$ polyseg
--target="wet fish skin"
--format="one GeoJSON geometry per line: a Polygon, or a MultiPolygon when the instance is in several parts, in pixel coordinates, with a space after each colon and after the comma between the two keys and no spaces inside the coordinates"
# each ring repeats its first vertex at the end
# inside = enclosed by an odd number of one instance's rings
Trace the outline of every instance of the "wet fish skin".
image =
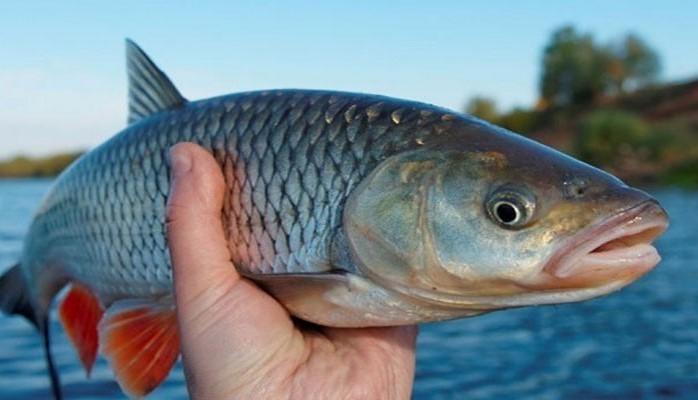
{"type": "Polygon", "coordinates": [[[132,396],[144,396],[164,379],[178,352],[169,255],[165,233],[166,203],[170,188],[168,152],[172,145],[185,141],[199,144],[211,152],[223,170],[226,188],[222,217],[232,262],[238,271],[267,290],[295,316],[319,324],[338,327],[385,326],[451,319],[512,307],[581,301],[613,292],[637,279],[660,262],[651,241],[667,228],[668,217],[653,198],[606,173],[549,148],[478,119],[426,104],[374,95],[312,90],[277,90],[242,93],[189,102],[135,44],[129,43],[129,126],[70,166],[55,182],[37,212],[26,237],[21,262],[0,278],[0,309],[29,318],[44,336],[55,397],[60,397],[57,376],[50,357],[46,320],[53,297],[68,283],[72,285],[58,312],[88,372],[99,345],[123,389],[132,396]],[[155,359],[144,359],[142,338],[158,348],[155,359]]]}
{"type": "MultiPolygon", "coordinates": [[[[614,177],[546,147],[479,120],[420,103],[369,95],[303,90],[280,90],[236,94],[195,102],[142,119],[86,155],[60,177],[31,226],[22,264],[47,307],[57,287],[72,279],[88,282],[106,308],[117,299],[167,296],[171,290],[171,270],[164,228],[166,198],[169,191],[168,148],[181,141],[195,142],[210,150],[224,170],[227,192],[224,208],[224,223],[234,265],[244,275],[260,283],[298,315],[323,324],[345,326],[404,323],[446,319],[479,313],[480,305],[432,311],[444,305],[425,303],[419,296],[400,297],[392,289],[399,286],[425,286],[424,282],[410,281],[407,276],[422,268],[407,262],[424,254],[400,255],[400,262],[392,261],[401,278],[385,281],[391,269],[381,265],[386,250],[374,251],[381,238],[351,230],[357,215],[347,215],[346,202],[356,189],[382,163],[395,156],[397,168],[403,170],[401,157],[414,157],[416,161],[407,161],[409,173],[418,175],[425,157],[441,171],[429,179],[454,178],[461,181],[444,190],[458,190],[457,196],[474,200],[469,206],[477,210],[489,190],[516,180],[535,194],[539,209],[568,206],[567,216],[532,231],[513,232],[493,226],[484,214],[475,215],[466,229],[443,225],[458,239],[450,257],[476,273],[465,280],[479,282],[478,294],[487,293],[481,280],[505,277],[513,280],[538,272],[533,265],[554,250],[550,245],[543,253],[540,235],[549,236],[565,223],[564,233],[555,236],[561,243],[583,227],[651,197],[625,185],[614,177]],[[317,298],[306,295],[294,301],[285,299],[290,285],[312,291],[301,282],[312,275],[339,271],[350,274],[354,292],[348,298],[336,297],[330,310],[309,305],[332,289],[319,284],[317,298]],[[564,185],[573,180],[586,182],[584,201],[568,202],[564,197],[564,185]],[[375,304],[391,303],[390,311],[375,304]],[[289,274],[290,281],[279,278],[279,274],[289,274]],[[373,263],[381,270],[372,275],[373,263]],[[449,168],[458,174],[443,174],[449,168]],[[503,271],[517,265],[518,271],[503,271]],[[322,314],[337,314],[327,320],[322,314]],[[56,265],[56,274],[47,270],[56,265]]],[[[395,197],[384,200],[401,217],[402,227],[393,221],[378,229],[382,238],[414,230],[415,214],[395,206],[395,197]]],[[[437,281],[441,291],[464,295],[470,293],[459,284],[464,274],[457,272],[437,281]]],[[[412,182],[402,186],[408,207],[414,207],[412,182]]],[[[382,215],[362,215],[363,221],[385,223],[382,215]]],[[[413,248],[421,239],[413,236],[410,241],[392,245],[413,248]]],[[[433,259],[430,273],[443,274],[441,263],[433,259]]],[[[379,186],[374,198],[381,198],[389,182],[379,186]]],[[[493,284],[497,291],[510,284],[493,284]]],[[[434,228],[424,226],[422,233],[434,228]]]]}
{"type": "Polygon", "coordinates": [[[448,125],[449,112],[412,103],[375,96],[294,90],[238,94],[190,103],[183,109],[164,112],[135,124],[84,156],[57,180],[31,225],[24,252],[23,264],[37,284],[49,293],[56,282],[40,282],[41,277],[50,275],[43,269],[59,260],[63,275],[89,283],[106,305],[119,298],[166,295],[171,289],[171,274],[164,228],[166,199],[169,191],[169,168],[166,151],[175,143],[188,141],[200,144],[212,152],[223,168],[228,188],[224,211],[233,262],[244,274],[320,272],[332,270],[331,243],[342,223],[342,205],[356,184],[382,159],[394,153],[416,147],[415,137],[427,137],[448,125]],[[397,113],[401,115],[399,123],[393,122],[397,113]]]}

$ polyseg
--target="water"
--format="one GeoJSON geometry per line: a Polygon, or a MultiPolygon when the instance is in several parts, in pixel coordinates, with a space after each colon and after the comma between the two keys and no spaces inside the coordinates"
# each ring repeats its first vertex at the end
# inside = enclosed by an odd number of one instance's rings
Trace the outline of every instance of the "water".
{"type": "MultiPolygon", "coordinates": [[[[418,343],[418,359],[414,399],[698,399],[698,237],[698,192],[666,190],[655,193],[673,218],[671,229],[657,242],[664,260],[657,270],[616,295],[585,303],[504,311],[474,318],[428,325],[421,328],[418,343]]],[[[24,320],[0,315],[0,399],[44,399],[49,397],[48,384],[39,337],[24,320]]],[[[18,260],[22,240],[33,211],[50,183],[44,180],[0,181],[0,270],[18,260]]],[[[53,348],[67,399],[123,399],[123,395],[111,378],[111,373],[103,360],[99,360],[90,379],[86,379],[74,353],[55,320],[53,326],[53,348]]],[[[187,398],[181,369],[178,365],[168,379],[150,398],[157,399],[182,399],[187,398]]]]}

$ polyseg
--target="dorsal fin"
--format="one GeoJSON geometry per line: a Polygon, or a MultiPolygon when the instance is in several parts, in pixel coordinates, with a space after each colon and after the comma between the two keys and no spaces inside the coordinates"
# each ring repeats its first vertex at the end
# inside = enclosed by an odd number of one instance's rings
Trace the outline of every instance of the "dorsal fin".
{"type": "Polygon", "coordinates": [[[126,39],[127,59],[127,67],[129,82],[129,109],[128,124],[133,123],[141,119],[165,110],[182,107],[187,101],[179,92],[170,80],[133,41],[126,39]]]}

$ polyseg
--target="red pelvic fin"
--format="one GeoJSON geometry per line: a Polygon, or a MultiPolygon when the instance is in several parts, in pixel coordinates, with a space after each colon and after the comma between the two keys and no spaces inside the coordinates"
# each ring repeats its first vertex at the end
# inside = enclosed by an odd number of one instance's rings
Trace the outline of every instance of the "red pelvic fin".
{"type": "Polygon", "coordinates": [[[143,397],[153,390],[167,377],[179,354],[180,349],[175,310],[171,301],[158,302],[151,300],[120,300],[110,306],[99,325],[100,352],[107,358],[122,389],[132,397],[143,397]]]}
{"type": "Polygon", "coordinates": [[[76,282],[73,282],[68,293],[59,306],[59,317],[66,333],[78,353],[79,358],[88,376],[90,373],[96,358],[98,346],[98,340],[97,325],[103,314],[102,308],[98,300],[87,287],[76,282]]]}

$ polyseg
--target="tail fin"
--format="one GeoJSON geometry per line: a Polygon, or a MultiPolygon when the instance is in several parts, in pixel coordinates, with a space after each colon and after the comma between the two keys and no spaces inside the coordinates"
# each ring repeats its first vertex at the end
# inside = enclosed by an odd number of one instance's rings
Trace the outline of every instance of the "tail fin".
{"type": "Polygon", "coordinates": [[[32,302],[30,296],[30,292],[25,278],[19,264],[11,268],[0,277],[0,308],[4,313],[20,315],[24,316],[27,320],[33,324],[42,335],[43,342],[48,369],[51,381],[52,392],[56,400],[62,399],[58,374],[54,364],[50,350],[50,343],[48,313],[42,313],[37,311],[32,302]]]}
{"type": "Polygon", "coordinates": [[[41,330],[41,326],[44,322],[37,316],[31,301],[26,281],[19,264],[16,264],[0,277],[0,309],[7,314],[13,314],[22,315],[38,329],[41,330]]]}

